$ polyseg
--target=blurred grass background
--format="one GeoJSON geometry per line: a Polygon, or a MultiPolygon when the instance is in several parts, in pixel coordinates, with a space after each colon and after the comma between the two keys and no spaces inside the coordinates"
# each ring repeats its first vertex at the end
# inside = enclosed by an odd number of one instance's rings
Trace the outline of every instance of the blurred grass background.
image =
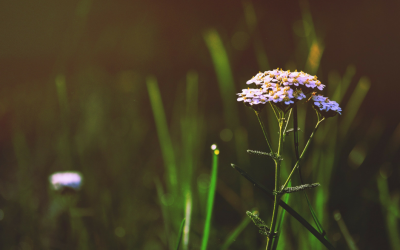
{"type": "MultiPolygon", "coordinates": [[[[307,193],[329,240],[339,249],[399,249],[399,168],[400,130],[397,97],[400,88],[396,83],[399,52],[399,2],[349,1],[324,2],[303,0],[291,3],[256,1],[180,1],[166,2],[132,1],[4,1],[0,3],[0,229],[0,249],[175,249],[182,220],[186,217],[181,244],[181,249],[200,249],[204,243],[203,232],[208,212],[212,213],[207,249],[265,249],[265,239],[246,217],[245,210],[257,210],[268,223],[273,204],[229,166],[231,162],[237,163],[266,186],[273,189],[273,163],[247,156],[245,149],[267,150],[255,113],[236,102],[235,93],[246,87],[245,82],[258,72],[277,68],[302,70],[318,77],[327,87],[323,93],[339,103],[343,110],[342,116],[329,119],[322,124],[302,166],[305,183],[318,182],[323,186],[307,193]],[[48,176],[54,171],[79,170],[84,176],[83,190],[74,197],[61,197],[49,190],[48,176]],[[213,156],[210,146],[216,142],[220,151],[217,177],[211,182],[213,156]],[[214,205],[210,209],[209,192],[216,183],[214,205]]],[[[278,249],[324,249],[323,245],[286,213],[278,249]]],[[[300,151],[317,121],[312,109],[299,106],[300,151]]],[[[288,203],[314,226],[306,201],[302,194],[291,194],[288,203]]],[[[290,135],[285,146],[283,175],[294,162],[292,139],[290,135]]],[[[271,137],[277,137],[277,127],[272,112],[263,112],[271,137]]],[[[299,182],[296,176],[293,186],[299,182]]]]}

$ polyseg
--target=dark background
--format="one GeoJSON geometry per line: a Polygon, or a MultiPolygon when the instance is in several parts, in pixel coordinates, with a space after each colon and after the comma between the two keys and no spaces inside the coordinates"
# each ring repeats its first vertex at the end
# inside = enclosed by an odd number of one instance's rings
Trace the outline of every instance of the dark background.
{"type": "MultiPolygon", "coordinates": [[[[174,127],[174,110],[188,71],[197,71],[199,82],[199,105],[202,115],[202,140],[199,144],[198,161],[194,176],[210,172],[209,146],[215,142],[221,147],[219,178],[235,193],[240,193],[241,179],[228,165],[236,160],[232,141],[221,140],[220,133],[226,127],[214,66],[204,38],[206,30],[214,29],[218,32],[227,52],[237,93],[245,86],[245,82],[262,69],[258,63],[253,41],[260,41],[271,69],[293,67],[303,71],[308,53],[305,38],[295,29],[302,18],[302,6],[309,6],[316,35],[323,44],[324,50],[317,74],[322,83],[327,84],[330,72],[342,76],[350,64],[357,70],[341,104],[344,113],[353,107],[346,106],[359,79],[365,75],[370,80],[371,86],[342,144],[335,152],[335,169],[332,173],[327,206],[326,230],[331,241],[340,249],[348,248],[344,238],[336,235],[341,232],[332,216],[334,210],[339,209],[359,249],[394,249],[389,237],[386,212],[376,184],[381,174],[388,184],[392,210],[396,215],[393,228],[398,227],[399,165],[398,147],[400,143],[398,105],[400,87],[398,79],[400,5],[399,1],[311,1],[307,2],[287,1],[115,1],[1,1],[0,7],[0,208],[3,214],[0,221],[0,249],[41,249],[51,234],[63,234],[63,230],[55,232],[48,221],[53,194],[48,189],[48,176],[55,171],[76,170],[83,172],[85,183],[77,207],[92,207],[93,214],[85,217],[77,228],[85,228],[88,249],[135,249],[168,249],[163,239],[163,219],[153,179],[158,176],[164,185],[164,167],[145,79],[151,75],[157,78],[174,143],[179,140],[179,128],[174,127]],[[246,4],[253,4],[256,16],[255,31],[249,31],[244,12],[246,4]],[[357,166],[352,168],[349,155],[356,145],[362,145],[365,155],[357,166]],[[63,76],[66,84],[65,101],[57,92],[56,79],[63,76]],[[239,31],[244,38],[235,45],[234,37],[239,31]],[[124,227],[124,237],[119,237],[115,229],[124,227]]],[[[245,212],[255,206],[261,209],[271,209],[272,203],[257,203],[261,196],[255,189],[253,198],[247,200],[241,214],[217,192],[210,249],[217,249],[231,230],[239,223],[245,212]]],[[[249,111],[238,105],[242,126],[248,130],[249,145],[261,145],[256,116],[245,116],[249,111]]],[[[262,248],[262,237],[249,225],[247,241],[239,237],[230,249],[240,249],[251,240],[254,248],[262,248]]],[[[198,212],[192,240],[188,249],[199,249],[198,237],[202,232],[202,213],[198,212]]],[[[301,244],[294,234],[290,249],[300,249],[301,244]]]]}

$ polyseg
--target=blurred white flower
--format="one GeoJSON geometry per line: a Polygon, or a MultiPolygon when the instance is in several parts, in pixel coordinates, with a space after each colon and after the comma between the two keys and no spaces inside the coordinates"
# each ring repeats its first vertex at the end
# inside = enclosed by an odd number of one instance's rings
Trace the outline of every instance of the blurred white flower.
{"type": "Polygon", "coordinates": [[[57,172],[51,175],[50,174],[49,180],[51,184],[53,189],[57,191],[61,191],[65,188],[69,188],[74,190],[77,191],[81,188],[82,182],[82,175],[78,172],[74,172],[70,171],[72,172],[57,172]]]}

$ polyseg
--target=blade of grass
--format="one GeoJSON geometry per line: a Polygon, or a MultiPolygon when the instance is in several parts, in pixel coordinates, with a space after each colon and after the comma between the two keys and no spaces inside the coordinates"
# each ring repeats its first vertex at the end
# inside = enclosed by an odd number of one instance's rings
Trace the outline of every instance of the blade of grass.
{"type": "MultiPolygon", "coordinates": [[[[186,167],[180,169],[180,176],[184,177],[179,180],[183,189],[183,194],[186,200],[186,213],[191,213],[191,186],[193,182],[193,175],[194,167],[197,161],[196,157],[198,154],[196,149],[196,145],[199,141],[199,131],[198,110],[197,106],[198,102],[198,74],[192,71],[187,72],[186,87],[186,101],[180,104],[186,108],[184,115],[180,115],[180,119],[181,127],[180,131],[182,140],[182,149],[181,164],[186,167]],[[188,210],[188,205],[190,209],[188,210]]],[[[190,214],[186,214],[186,222],[190,224],[190,214]]],[[[184,236],[188,238],[188,235],[184,236]]]]}
{"type": "Polygon", "coordinates": [[[225,250],[233,243],[243,230],[244,230],[251,220],[250,219],[248,216],[245,216],[243,220],[241,222],[233,231],[228,237],[225,241],[220,250],[225,250]]]}
{"type": "Polygon", "coordinates": [[[157,131],[161,147],[164,162],[168,172],[168,179],[169,191],[176,195],[177,191],[177,174],[176,165],[172,143],[169,133],[166,119],[161,97],[156,78],[153,76],[147,77],[147,86],[154,117],[157,131]]]}
{"type": "Polygon", "coordinates": [[[307,0],[300,0],[299,2],[301,9],[302,19],[304,28],[305,27],[307,27],[308,30],[310,30],[309,34],[307,37],[307,41],[309,48],[311,48],[313,43],[314,42],[316,38],[316,34],[312,17],[309,7],[309,4],[307,0]]]}
{"type": "Polygon", "coordinates": [[[332,96],[332,100],[333,100],[339,103],[341,102],[347,90],[350,85],[352,79],[354,75],[356,70],[354,66],[352,65],[350,65],[348,66],[339,86],[336,88],[334,93],[332,96]]]}
{"type": "Polygon", "coordinates": [[[305,69],[307,73],[311,74],[315,74],[318,70],[320,64],[320,60],[324,51],[324,47],[322,41],[317,37],[313,21],[311,12],[310,11],[309,4],[307,0],[300,0],[300,4],[304,29],[306,29],[310,31],[306,37],[309,50],[308,58],[306,62],[305,69]]]}
{"type": "Polygon", "coordinates": [[[351,96],[349,101],[346,106],[350,108],[345,109],[339,128],[340,128],[340,137],[343,138],[346,136],[355,117],[370,87],[370,82],[368,78],[364,76],[359,81],[354,91],[351,96]]]}
{"type": "Polygon", "coordinates": [[[268,59],[259,34],[257,27],[257,19],[255,11],[253,4],[249,1],[243,1],[243,6],[245,19],[247,24],[250,35],[254,37],[252,40],[253,40],[253,46],[257,61],[259,66],[261,70],[269,70],[269,64],[268,59]]]}
{"type": "Polygon", "coordinates": [[[339,228],[341,231],[350,250],[358,250],[358,248],[355,243],[346,226],[339,211],[337,209],[334,213],[334,217],[338,224],[339,228]]]}
{"type": "Polygon", "coordinates": [[[168,248],[168,249],[172,249],[171,247],[171,243],[169,240],[170,231],[169,233],[170,224],[169,226],[170,223],[168,210],[166,206],[163,201],[164,193],[160,180],[156,177],[154,180],[156,187],[157,193],[159,200],[161,208],[162,214],[164,221],[165,241],[167,242],[165,242],[168,248]]]}
{"type": "MultiPolygon", "coordinates": [[[[338,86],[335,90],[332,96],[332,99],[340,104],[348,88],[355,73],[355,68],[353,65],[349,65],[347,68],[345,73],[338,86]]],[[[338,121],[336,120],[335,122],[331,122],[326,124],[316,139],[321,142],[327,140],[331,141],[332,140],[337,140],[337,136],[332,136],[331,133],[333,129],[337,130],[338,128],[338,121]],[[328,134],[331,137],[327,138],[328,134]]]]}
{"type": "MultiPolygon", "coordinates": [[[[329,249],[335,249],[332,244],[311,225],[299,214],[282,200],[279,202],[279,206],[280,206],[284,209],[298,221],[324,245],[329,249]]],[[[267,189],[256,181],[244,171],[235,165],[231,164],[232,167],[244,177],[248,180],[256,187],[260,188],[269,198],[273,200],[274,196],[272,191],[267,189]]]]}
{"type": "Polygon", "coordinates": [[[207,202],[206,218],[205,223],[203,234],[202,242],[201,246],[201,250],[206,250],[209,238],[210,233],[211,221],[213,206],[216,188],[217,182],[218,161],[218,157],[219,151],[216,147],[214,150],[213,148],[213,154],[212,167],[210,185],[207,202]]]}
{"type": "Polygon", "coordinates": [[[65,76],[61,74],[56,76],[55,82],[57,93],[58,100],[60,108],[60,116],[62,123],[62,132],[59,137],[58,147],[57,147],[59,155],[64,166],[67,166],[67,168],[74,166],[71,157],[71,152],[72,148],[71,144],[70,127],[70,120],[69,116],[70,112],[67,93],[67,88],[66,83],[65,76]]]}
{"type": "Polygon", "coordinates": [[[58,99],[62,115],[65,116],[62,118],[66,119],[66,117],[69,112],[69,108],[67,94],[66,85],[65,76],[60,74],[61,75],[57,75],[55,81],[58,99]]]}
{"type": "Polygon", "coordinates": [[[186,200],[185,215],[187,219],[186,218],[184,228],[183,235],[183,249],[186,250],[188,249],[189,237],[190,228],[192,209],[192,200],[190,190],[188,190],[186,196],[186,200]]]}
{"type": "Polygon", "coordinates": [[[185,224],[185,218],[184,218],[181,223],[181,224],[178,234],[178,238],[176,246],[176,248],[174,249],[178,250],[179,248],[183,233],[185,224]]]}
{"type": "Polygon", "coordinates": [[[393,210],[398,212],[398,207],[396,202],[396,206],[392,205],[392,202],[390,198],[389,189],[387,181],[386,176],[379,175],[377,178],[377,182],[380,202],[382,207],[382,211],[386,221],[386,228],[389,240],[391,245],[391,249],[395,250],[400,249],[400,244],[399,231],[397,221],[398,223],[398,218],[396,218],[396,214],[392,212],[393,210]]]}
{"type": "Polygon", "coordinates": [[[399,239],[400,232],[398,224],[400,208],[399,207],[399,197],[398,195],[392,199],[391,202],[391,208],[387,214],[387,216],[386,220],[387,226],[390,230],[389,233],[389,237],[392,247],[392,249],[399,250],[400,248],[400,237],[399,239]]]}
{"type": "MultiPolygon", "coordinates": [[[[257,28],[257,20],[255,10],[253,4],[249,1],[243,1],[243,5],[245,18],[248,28],[250,35],[253,36],[253,46],[257,61],[260,70],[269,70],[270,68],[267,55],[263,46],[263,44],[259,35],[260,33],[257,28]]],[[[274,123],[270,123],[267,129],[272,138],[276,137],[275,134],[279,129],[278,127],[278,123],[272,122],[274,123]]],[[[275,110],[267,112],[267,119],[273,121],[275,120],[274,115],[275,110]]],[[[272,105],[272,109],[274,109],[272,105]]]]}
{"type": "Polygon", "coordinates": [[[222,41],[218,33],[215,29],[211,29],[204,32],[203,37],[210,52],[214,66],[218,81],[220,93],[223,101],[223,112],[225,123],[227,127],[236,128],[239,124],[238,116],[236,107],[237,107],[234,96],[235,96],[235,91],[234,80],[229,61],[228,56],[225,49],[222,41]]]}

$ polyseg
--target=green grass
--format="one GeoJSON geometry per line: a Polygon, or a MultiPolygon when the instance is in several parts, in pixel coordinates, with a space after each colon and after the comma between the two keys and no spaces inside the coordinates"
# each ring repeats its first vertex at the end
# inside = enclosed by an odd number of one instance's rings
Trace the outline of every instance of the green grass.
{"type": "Polygon", "coordinates": [[[239,118],[237,110],[237,104],[234,96],[236,96],[235,83],[230,64],[228,56],[222,41],[218,33],[215,29],[211,29],[206,31],[203,35],[205,41],[208,48],[210,52],[215,71],[217,75],[219,89],[221,98],[222,98],[223,112],[226,127],[236,129],[239,125],[239,118]]]}
{"type": "Polygon", "coordinates": [[[181,223],[181,224],[178,234],[178,239],[177,241],[175,250],[179,250],[180,245],[182,238],[182,236],[184,232],[185,222],[185,218],[184,218],[181,223]]]}
{"type": "Polygon", "coordinates": [[[208,243],[210,235],[210,232],[212,220],[212,215],[214,207],[214,200],[217,182],[218,166],[218,161],[219,149],[215,148],[217,149],[213,149],[213,153],[212,168],[211,173],[210,186],[208,194],[206,209],[206,218],[205,218],[203,234],[201,246],[201,250],[206,250],[207,248],[208,243]]]}
{"type": "Polygon", "coordinates": [[[175,157],[174,150],[169,132],[166,118],[163,106],[160,92],[158,86],[157,81],[155,77],[152,76],[147,78],[147,86],[151,105],[153,112],[160,144],[165,165],[168,171],[167,179],[168,179],[167,183],[169,186],[169,190],[173,195],[177,195],[178,183],[177,170],[175,157]]]}

